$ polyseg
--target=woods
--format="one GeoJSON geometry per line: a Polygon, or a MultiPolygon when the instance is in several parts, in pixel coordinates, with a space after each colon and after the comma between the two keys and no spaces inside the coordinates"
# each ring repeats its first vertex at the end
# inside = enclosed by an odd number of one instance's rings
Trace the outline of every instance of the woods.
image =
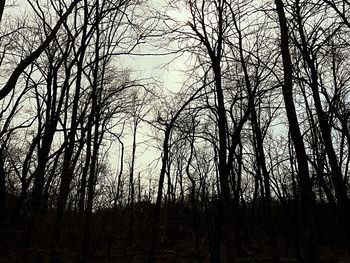
{"type": "Polygon", "coordinates": [[[311,1],[307,0],[241,1],[225,0],[140,1],[136,0],[34,0],[22,1],[2,0],[0,6],[0,262],[42,263],[81,262],[202,262],[345,262],[350,259],[350,208],[349,189],[350,139],[350,69],[349,64],[350,2],[334,0],[311,1]],[[177,78],[172,75],[175,67],[182,69],[177,78]]]}

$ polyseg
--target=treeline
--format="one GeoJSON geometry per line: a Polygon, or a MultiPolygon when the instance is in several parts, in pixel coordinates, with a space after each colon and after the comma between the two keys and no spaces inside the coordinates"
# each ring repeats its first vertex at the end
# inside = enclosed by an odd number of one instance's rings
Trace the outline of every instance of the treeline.
{"type": "Polygon", "coordinates": [[[130,261],[154,263],[168,260],[188,262],[236,262],[244,258],[274,262],[289,259],[301,262],[323,262],[347,256],[350,243],[350,211],[349,188],[350,137],[349,70],[350,2],[342,0],[301,1],[297,0],[254,1],[250,0],[180,1],[173,3],[117,0],[31,1],[17,6],[8,0],[0,4],[0,64],[1,68],[0,111],[0,254],[13,262],[105,262],[130,261]],[[188,57],[186,78],[180,91],[171,93],[153,76],[139,77],[130,69],[125,69],[126,57],[151,54],[188,57]],[[29,10],[23,18],[15,11],[26,6],[29,10]],[[160,156],[148,161],[141,151],[160,156]]]}

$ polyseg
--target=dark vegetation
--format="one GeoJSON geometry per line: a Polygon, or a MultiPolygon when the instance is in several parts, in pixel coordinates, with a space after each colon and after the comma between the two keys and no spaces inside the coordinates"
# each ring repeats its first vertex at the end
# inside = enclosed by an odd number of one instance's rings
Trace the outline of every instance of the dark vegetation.
{"type": "MultiPolygon", "coordinates": [[[[90,262],[147,262],[149,257],[150,239],[154,205],[147,202],[135,203],[134,208],[120,206],[96,211],[90,225],[91,233],[90,262]],[[133,221],[130,225],[131,216],[133,221]]],[[[167,203],[162,206],[156,259],[160,262],[203,262],[210,261],[210,251],[213,241],[217,202],[213,201],[208,203],[195,213],[189,202],[179,203],[167,203]]],[[[301,245],[296,230],[297,217],[292,205],[284,207],[277,202],[272,205],[272,212],[269,216],[273,221],[273,227],[269,228],[261,206],[253,208],[249,203],[240,207],[243,219],[240,225],[242,236],[243,254],[235,257],[236,262],[272,262],[271,255],[279,257],[284,262],[297,262],[296,256],[301,245]],[[274,245],[269,238],[272,230],[277,244],[274,245]]],[[[35,234],[29,247],[23,247],[23,236],[27,229],[27,218],[23,217],[11,222],[3,233],[4,237],[1,249],[2,262],[21,262],[22,254],[27,253],[34,262],[48,262],[53,249],[48,241],[53,229],[55,211],[49,210],[36,226],[35,234]]],[[[316,209],[315,222],[321,250],[320,255],[324,262],[346,262],[349,247],[344,242],[339,223],[332,209],[320,204],[316,209]]],[[[78,227],[79,223],[79,216],[74,210],[67,211],[62,235],[61,256],[62,262],[77,262],[81,260],[81,240],[80,236],[82,229],[78,227]]],[[[226,256],[224,252],[221,259],[226,263],[226,256]]]]}
{"type": "Polygon", "coordinates": [[[171,2],[127,0],[29,0],[25,3],[8,0],[1,0],[0,8],[0,262],[42,263],[79,262],[212,262],[350,262],[350,207],[349,192],[350,136],[350,48],[350,2],[346,0],[277,0],[273,1],[189,0],[171,2]],[[170,65],[180,65],[186,68],[181,89],[175,91],[176,84],[169,81],[162,83],[160,77],[134,72],[131,60],[137,68],[146,58],[171,58],[170,65]]]}

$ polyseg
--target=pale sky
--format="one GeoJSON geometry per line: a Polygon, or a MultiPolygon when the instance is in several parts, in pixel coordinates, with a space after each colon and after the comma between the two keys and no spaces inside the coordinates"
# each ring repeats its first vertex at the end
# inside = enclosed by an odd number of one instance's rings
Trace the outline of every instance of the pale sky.
{"type": "MultiPolygon", "coordinates": [[[[158,81],[164,95],[178,91],[182,88],[183,84],[187,77],[185,72],[188,72],[189,66],[188,57],[184,56],[178,57],[178,55],[162,55],[134,56],[124,55],[117,58],[119,66],[123,69],[130,69],[132,72],[132,77],[143,79],[148,79],[153,78],[158,81]]],[[[154,133],[147,125],[143,124],[140,127],[137,140],[140,144],[137,149],[135,170],[135,176],[141,170],[146,169],[151,162],[154,170],[153,175],[156,179],[159,172],[159,162],[157,168],[155,159],[159,158],[161,153],[141,142],[151,139],[146,135],[154,133]]],[[[10,5],[4,10],[4,16],[21,17],[34,12],[26,0],[8,0],[6,5],[10,5]]],[[[119,156],[118,144],[116,143],[111,149],[110,158],[111,167],[114,169],[119,165],[119,156]]],[[[132,140],[131,136],[125,136],[123,140],[126,146],[125,161],[129,160],[128,155],[130,157],[132,140]]],[[[151,53],[160,54],[164,52],[159,49],[154,49],[150,47],[144,47],[137,52],[144,53],[151,53]]],[[[186,12],[182,11],[172,11],[171,15],[179,19],[187,20],[186,12]]],[[[165,0],[153,0],[152,8],[159,9],[164,8],[165,0]]],[[[132,134],[131,127],[126,127],[124,133],[132,134]]],[[[126,163],[123,171],[127,173],[128,166],[126,163]]],[[[159,132],[159,137],[162,138],[163,134],[159,132]]],[[[144,178],[146,181],[148,178],[144,178]]]]}

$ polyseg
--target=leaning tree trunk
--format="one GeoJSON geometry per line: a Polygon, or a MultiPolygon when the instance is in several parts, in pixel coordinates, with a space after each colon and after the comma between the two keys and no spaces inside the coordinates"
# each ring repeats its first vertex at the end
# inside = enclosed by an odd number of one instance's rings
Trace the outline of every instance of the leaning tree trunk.
{"type": "Polygon", "coordinates": [[[292,64],[289,48],[289,40],[287,23],[284,10],[284,6],[282,0],[275,0],[275,3],[279,20],[281,39],[280,45],[281,49],[283,63],[284,77],[284,84],[282,85],[282,89],[286,112],[290,128],[290,133],[294,146],[297,160],[300,189],[301,213],[303,244],[306,260],[308,262],[319,262],[318,246],[316,241],[316,237],[313,212],[314,212],[314,196],[310,179],[306,152],[297,117],[293,97],[293,87],[292,64]]]}
{"type": "Polygon", "coordinates": [[[0,22],[1,22],[5,6],[5,4],[6,0],[1,0],[0,5],[0,22]]]}
{"type": "Polygon", "coordinates": [[[323,109],[319,92],[319,86],[318,73],[315,64],[315,59],[311,56],[303,27],[303,23],[300,11],[299,1],[296,1],[296,13],[300,39],[301,39],[301,50],[303,58],[307,66],[310,70],[311,76],[311,81],[310,85],[315,105],[316,112],[318,119],[325,149],[331,170],[332,171],[331,176],[340,212],[340,216],[342,227],[346,230],[345,237],[347,239],[347,235],[350,234],[350,228],[348,223],[350,218],[350,201],[347,192],[347,187],[342,175],[342,171],[337,158],[337,155],[334,149],[331,131],[331,126],[330,126],[327,114],[323,109]]]}

